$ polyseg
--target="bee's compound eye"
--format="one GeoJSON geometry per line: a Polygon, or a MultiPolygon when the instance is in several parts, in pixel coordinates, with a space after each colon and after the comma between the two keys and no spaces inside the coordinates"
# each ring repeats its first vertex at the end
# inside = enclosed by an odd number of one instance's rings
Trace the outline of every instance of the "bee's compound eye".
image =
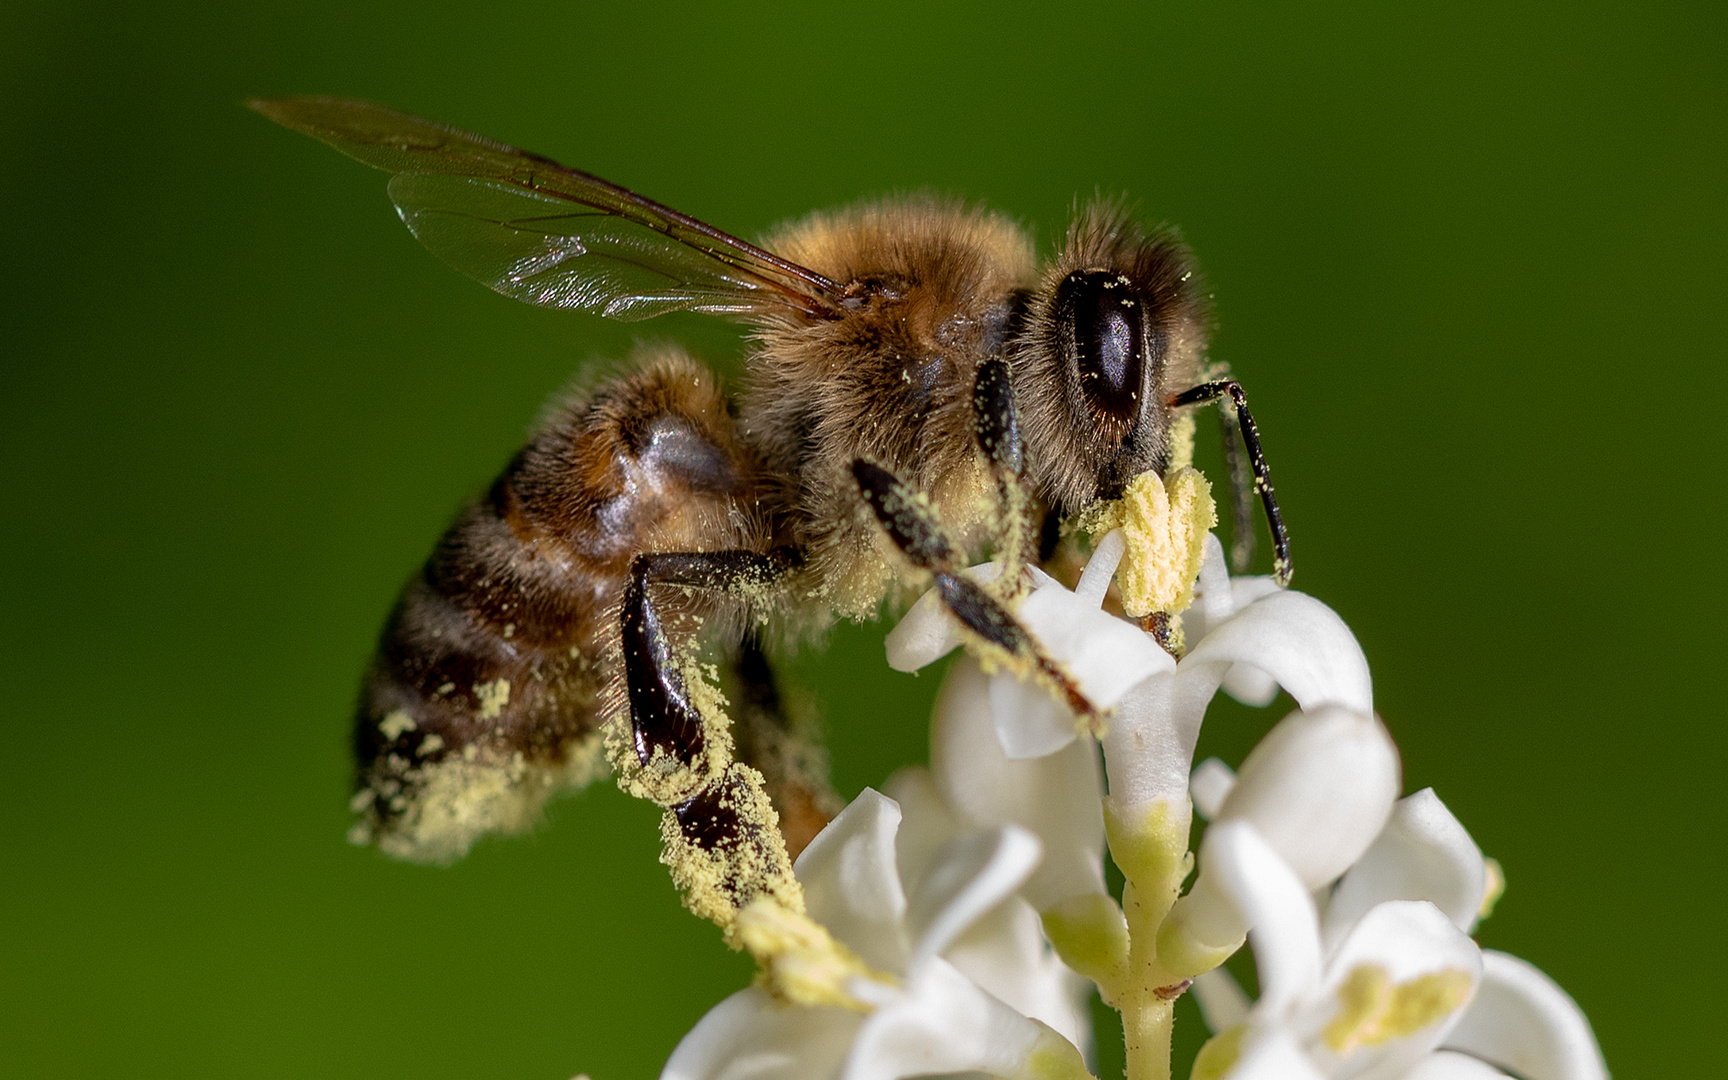
{"type": "Polygon", "coordinates": [[[1146,345],[1143,303],[1129,278],[1115,271],[1095,270],[1071,272],[1059,285],[1054,303],[1058,317],[1068,323],[1072,351],[1070,359],[1084,393],[1093,406],[1108,417],[1125,422],[1132,419],[1140,407],[1144,382],[1146,345]]]}

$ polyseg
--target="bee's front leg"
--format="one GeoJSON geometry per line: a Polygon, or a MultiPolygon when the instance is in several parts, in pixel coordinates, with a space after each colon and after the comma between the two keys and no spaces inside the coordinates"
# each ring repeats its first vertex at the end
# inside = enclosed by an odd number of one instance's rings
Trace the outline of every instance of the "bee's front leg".
{"type": "MultiPolygon", "coordinates": [[[[1248,407],[1242,386],[1234,380],[1219,380],[1205,383],[1173,396],[1169,401],[1172,407],[1202,404],[1228,397],[1235,416],[1235,432],[1227,422],[1227,450],[1233,450],[1234,435],[1238,435],[1246,452],[1253,479],[1253,487],[1260,495],[1272,537],[1274,560],[1274,576],[1279,585],[1289,585],[1293,569],[1290,557],[1289,540],[1269,477],[1269,472],[1255,423],[1248,407]]],[[[1233,474],[1233,485],[1241,489],[1233,474]]],[[[1239,525],[1243,516],[1239,513],[1236,519],[1239,525]]]]}
{"type": "Polygon", "coordinates": [[[1101,725],[1104,713],[1089,701],[1069,673],[1046,653],[1014,615],[997,598],[962,573],[958,552],[943,530],[928,502],[887,470],[861,458],[851,468],[862,495],[893,542],[917,569],[930,573],[943,604],[970,633],[970,638],[987,656],[1048,685],[1077,715],[1095,726],[1101,725]]]}

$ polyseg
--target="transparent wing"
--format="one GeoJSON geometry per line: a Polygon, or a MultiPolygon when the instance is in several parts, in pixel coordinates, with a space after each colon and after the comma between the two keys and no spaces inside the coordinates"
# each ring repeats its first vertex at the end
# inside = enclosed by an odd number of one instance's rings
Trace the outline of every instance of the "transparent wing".
{"type": "Polygon", "coordinates": [[[821,275],[604,180],[519,149],[371,103],[332,97],[250,102],[251,107],[279,123],[312,136],[369,165],[394,173],[388,191],[413,235],[447,263],[505,295],[539,305],[578,309],[622,320],[638,320],[677,310],[760,317],[826,318],[836,310],[838,286],[821,275]]]}

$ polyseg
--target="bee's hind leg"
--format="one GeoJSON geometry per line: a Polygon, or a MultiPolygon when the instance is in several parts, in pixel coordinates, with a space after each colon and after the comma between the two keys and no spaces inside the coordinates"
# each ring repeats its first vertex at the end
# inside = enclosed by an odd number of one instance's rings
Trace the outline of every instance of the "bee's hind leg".
{"type": "Polygon", "coordinates": [[[1087,699],[1068,672],[1047,655],[1017,618],[992,593],[961,573],[960,555],[945,533],[928,502],[890,472],[871,462],[858,458],[851,467],[863,497],[895,545],[915,567],[932,575],[935,589],[947,609],[969,630],[975,643],[996,660],[1048,684],[1077,716],[1096,726],[1102,725],[1103,713],[1087,699]]]}
{"type": "MultiPolygon", "coordinates": [[[[779,863],[779,858],[765,847],[759,824],[732,813],[730,789],[743,782],[733,761],[709,763],[709,727],[686,679],[688,670],[652,596],[654,585],[712,590],[758,599],[801,561],[790,547],[764,553],[745,550],[642,554],[633,561],[621,616],[623,670],[634,755],[644,768],[667,756],[694,773],[708,772],[695,791],[665,799],[689,845],[708,851],[761,848],[758,858],[734,860],[741,865],[779,863]]],[[[779,814],[789,860],[825,825],[831,801],[825,778],[813,769],[796,767],[813,756],[792,745],[797,737],[781,713],[779,697],[766,658],[750,634],[732,659],[742,692],[734,742],[738,760],[762,773],[762,781],[779,814]]],[[[751,882],[737,881],[735,902],[744,903],[755,889],[751,882]]]]}
{"type": "Polygon", "coordinates": [[[780,827],[793,860],[844,805],[831,787],[826,757],[819,744],[789,710],[778,685],[768,657],[756,633],[748,633],[732,657],[730,667],[736,683],[734,729],[737,758],[762,772],[769,795],[779,812],[780,827]]]}

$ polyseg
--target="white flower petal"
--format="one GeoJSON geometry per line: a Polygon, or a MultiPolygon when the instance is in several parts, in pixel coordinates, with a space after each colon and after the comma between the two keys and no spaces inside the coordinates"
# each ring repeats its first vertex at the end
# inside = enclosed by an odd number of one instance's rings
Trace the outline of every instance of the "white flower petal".
{"type": "Polygon", "coordinates": [[[1323,913],[1323,938],[1329,943],[1335,942],[1372,906],[1386,900],[1428,900],[1446,914],[1466,934],[1475,926],[1485,891],[1485,865],[1481,852],[1462,825],[1429,788],[1398,801],[1385,827],[1359,861],[1346,872],[1323,913]]]}
{"type": "Polygon", "coordinates": [[[1422,1058],[1406,1075],[1402,1080],[1510,1080],[1506,1074],[1472,1056],[1446,1051],[1440,1051],[1422,1058]]]}
{"type": "Polygon", "coordinates": [[[1325,1075],[1316,1068],[1293,1039],[1281,1031],[1273,1031],[1245,1046],[1242,1056],[1226,1075],[1231,1080],[1326,1080],[1325,1075]]]}
{"type": "Polygon", "coordinates": [[[987,913],[943,952],[942,957],[981,988],[1021,1014],[1044,1023],[1077,1047],[1089,1044],[1091,1028],[1089,1004],[1094,990],[1093,984],[1066,967],[1047,944],[1038,915],[1024,899],[1013,896],[987,913]]]}
{"type": "Polygon", "coordinates": [[[934,590],[928,590],[916,600],[885,638],[885,649],[888,665],[896,671],[913,672],[933,663],[960,645],[961,631],[953,616],[949,614],[934,590]]]}
{"type": "Polygon", "coordinates": [[[896,836],[901,823],[901,809],[895,802],[867,788],[806,847],[795,864],[795,872],[804,888],[808,913],[877,970],[896,972],[904,969],[908,943],[899,928],[908,906],[896,862],[896,836]]]}
{"type": "Polygon", "coordinates": [[[901,996],[878,1007],[859,1030],[841,1073],[841,1080],[898,1080],[905,1077],[979,1071],[1007,1077],[1021,1070],[1030,1051],[1037,1045],[1044,1028],[987,994],[939,957],[924,963],[901,996]]]}
{"type": "Polygon", "coordinates": [[[1374,964],[1384,968],[1394,983],[1443,970],[1460,970],[1479,980],[1483,967],[1480,948],[1433,905],[1423,901],[1389,901],[1374,908],[1359,921],[1328,963],[1328,986],[1335,986],[1358,964],[1374,964]]]}
{"type": "Polygon", "coordinates": [[[1306,594],[1290,591],[1275,591],[1245,607],[1198,642],[1184,659],[1183,666],[1222,662],[1247,663],[1272,676],[1306,709],[1333,702],[1363,713],[1372,712],[1372,688],[1367,663],[1351,631],[1330,608],[1306,594]]]}
{"type": "Polygon", "coordinates": [[[1292,714],[1279,723],[1249,754],[1215,820],[1251,822],[1311,890],[1332,881],[1360,858],[1386,824],[1401,782],[1397,750],[1378,718],[1333,705],[1292,714]]]}
{"type": "Polygon", "coordinates": [[[980,699],[987,705],[998,744],[1008,758],[1018,760],[1040,758],[1055,753],[1076,742],[1078,735],[1074,716],[1065,705],[1058,703],[1049,692],[1037,684],[1023,681],[1011,672],[1001,670],[988,677],[986,694],[980,699]]]}
{"type": "Polygon", "coordinates": [[[752,987],[731,995],[711,1010],[681,1040],[664,1067],[660,1080],[815,1080],[836,1075],[865,1019],[857,1013],[835,1008],[799,1008],[776,1003],[763,989],[752,987]]]}
{"type": "Polygon", "coordinates": [[[1201,762],[1192,772],[1189,783],[1191,797],[1196,811],[1203,818],[1209,820],[1216,815],[1236,782],[1235,772],[1218,758],[1212,757],[1201,762]]]}
{"type": "Polygon", "coordinates": [[[1102,611],[1095,602],[1070,592],[1057,584],[1035,590],[1022,603],[1015,614],[1051,657],[1065,665],[1089,700],[1101,707],[1113,707],[1130,688],[1155,673],[1174,669],[1175,661],[1136,625],[1102,611]]]}
{"type": "Polygon", "coordinates": [[[1330,960],[1320,994],[1308,1005],[1297,1029],[1313,1040],[1318,1055],[1338,1061],[1319,1041],[1320,1031],[1338,1015],[1341,1001],[1340,990],[1360,967],[1378,968],[1396,986],[1424,976],[1458,972],[1470,980],[1463,996],[1453,1008],[1438,1013],[1418,1027],[1389,1039],[1352,1048],[1339,1063],[1341,1072],[1367,1080],[1398,1080],[1421,1058],[1431,1052],[1458,1022],[1481,980],[1482,964],[1480,949],[1435,906],[1424,901],[1391,901],[1376,906],[1361,919],[1330,960]]]}
{"type": "Polygon", "coordinates": [[[1189,666],[1185,663],[1175,671],[1154,675],[1133,688],[1118,704],[1102,741],[1111,800],[1123,808],[1142,806],[1164,797],[1179,802],[1187,796],[1189,772],[1200,728],[1207,706],[1216,692],[1223,664],[1189,666]]]}
{"type": "MultiPolygon", "coordinates": [[[[885,650],[889,666],[898,671],[913,672],[936,661],[960,645],[962,640],[960,627],[953,615],[948,612],[934,588],[923,593],[885,638],[885,650]]],[[[976,565],[963,571],[969,578],[981,584],[993,580],[1000,571],[999,564],[991,562],[976,565]]],[[[1039,570],[1034,577],[1048,580],[1039,570]]]]}
{"type": "Polygon", "coordinates": [[[1279,687],[1278,681],[1270,674],[1251,664],[1239,662],[1230,666],[1223,679],[1221,688],[1233,698],[1244,704],[1257,708],[1269,705],[1277,698],[1279,687]]]}
{"type": "Polygon", "coordinates": [[[1209,532],[1205,538],[1203,556],[1196,587],[1194,602],[1189,613],[1184,614],[1185,625],[1194,619],[1195,641],[1199,640],[1209,628],[1218,626],[1235,612],[1236,605],[1222,545],[1215,533],[1209,532]]]}
{"type": "Polygon", "coordinates": [[[1208,1030],[1215,1034],[1245,1021],[1249,1013],[1251,1002],[1235,978],[1226,968],[1220,967],[1195,977],[1192,986],[1192,992],[1208,1030]]]}
{"type": "Polygon", "coordinates": [[[1240,576],[1231,578],[1232,593],[1235,609],[1240,610],[1264,597],[1283,590],[1271,576],[1240,576]]]}
{"type": "Polygon", "coordinates": [[[1096,609],[1101,607],[1126,548],[1126,539],[1120,528],[1110,531],[1097,542],[1073,593],[1096,609]]]}
{"type": "Polygon", "coordinates": [[[1322,968],[1317,915],[1307,890],[1289,867],[1251,825],[1239,822],[1215,824],[1206,831],[1201,848],[1201,873],[1191,893],[1178,903],[1197,914],[1199,904],[1225,902],[1218,913],[1234,916],[1251,939],[1260,986],[1256,1012],[1281,1013],[1319,981],[1322,968]]]}
{"type": "Polygon", "coordinates": [[[939,791],[963,823],[972,829],[1017,824],[1040,838],[1045,857],[1020,891],[1040,911],[1074,895],[1104,892],[1102,785],[1096,745],[1090,740],[1075,741],[1058,752],[1034,759],[1011,760],[997,740],[984,690],[987,678],[970,657],[956,662],[949,671],[934,712],[931,741],[931,767],[939,791]]]}
{"type": "Polygon", "coordinates": [[[1608,1072],[1587,1018],[1568,994],[1543,972],[1519,958],[1497,951],[1484,951],[1484,980],[1474,1003],[1443,1045],[1473,1054],[1530,1080],[1606,1080],[1608,1072]]]}
{"type": "Polygon", "coordinates": [[[959,837],[939,850],[923,878],[912,886],[905,919],[906,932],[914,944],[907,970],[915,969],[922,961],[939,953],[984,914],[1015,892],[1034,870],[1041,856],[1041,844],[1033,834],[1012,825],[959,837]]]}
{"type": "Polygon", "coordinates": [[[922,878],[939,850],[954,838],[972,829],[963,826],[939,788],[930,769],[924,766],[909,766],[897,771],[884,786],[886,795],[900,805],[902,816],[901,826],[896,838],[896,862],[901,883],[916,882],[922,878]]]}

